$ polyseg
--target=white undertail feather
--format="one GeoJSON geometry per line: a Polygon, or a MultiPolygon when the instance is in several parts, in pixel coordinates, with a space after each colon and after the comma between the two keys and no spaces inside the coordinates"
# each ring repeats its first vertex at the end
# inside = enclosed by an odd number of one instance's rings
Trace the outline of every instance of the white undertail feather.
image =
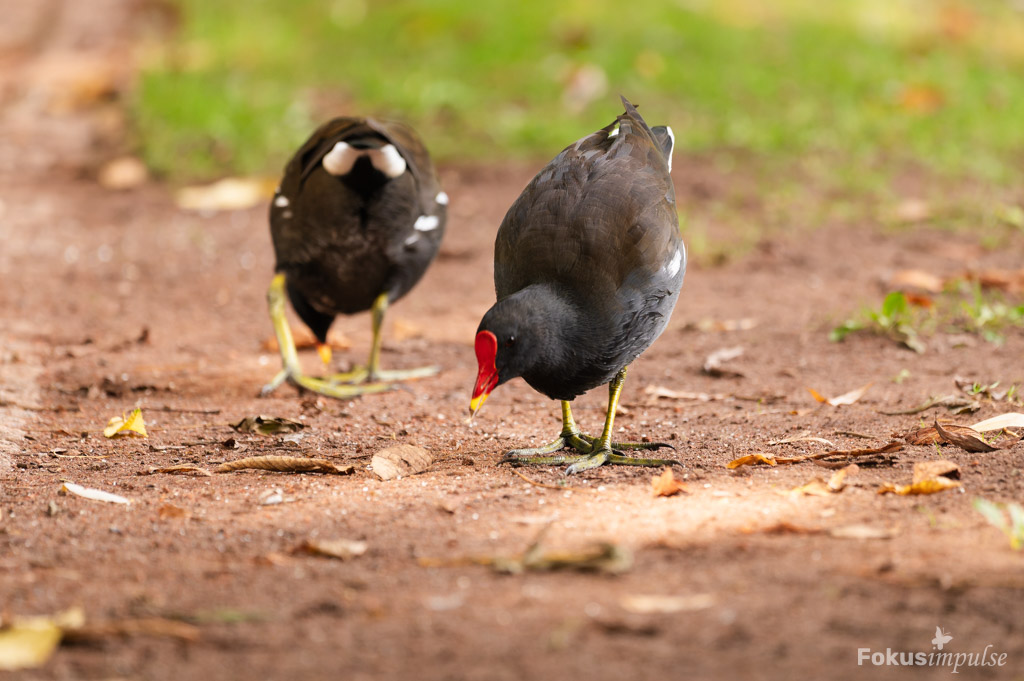
{"type": "Polygon", "coordinates": [[[335,176],[342,176],[347,174],[351,171],[357,160],[363,156],[368,156],[373,166],[383,174],[392,179],[400,176],[405,172],[407,165],[405,160],[394,146],[390,144],[385,145],[379,149],[356,149],[344,141],[340,141],[323,157],[322,164],[327,172],[335,176]]]}
{"type": "Polygon", "coordinates": [[[336,176],[342,176],[348,174],[360,156],[360,152],[344,141],[338,141],[329,153],[323,157],[322,164],[325,170],[329,173],[336,176]]]}
{"type": "Polygon", "coordinates": [[[678,272],[682,263],[683,254],[681,250],[677,250],[671,261],[666,268],[669,277],[674,277],[678,272]]]}
{"type": "Polygon", "coordinates": [[[371,162],[376,169],[388,177],[393,179],[398,177],[405,172],[407,165],[405,160],[398,151],[395,146],[391,144],[387,144],[379,149],[368,150],[371,162]]]}

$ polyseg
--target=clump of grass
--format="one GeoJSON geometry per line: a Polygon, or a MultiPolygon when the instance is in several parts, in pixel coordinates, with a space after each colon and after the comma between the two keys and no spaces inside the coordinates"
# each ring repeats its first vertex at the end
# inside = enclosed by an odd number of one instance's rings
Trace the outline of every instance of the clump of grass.
{"type": "Polygon", "coordinates": [[[858,316],[848,319],[832,330],[829,337],[832,342],[841,342],[851,333],[861,331],[870,332],[890,338],[908,348],[920,353],[925,352],[925,345],[919,336],[918,329],[922,326],[926,313],[922,310],[913,310],[904,293],[899,291],[888,294],[879,309],[864,308],[858,316]]]}
{"type": "Polygon", "coordinates": [[[954,287],[934,299],[925,299],[926,305],[912,305],[906,294],[899,291],[889,293],[878,309],[864,308],[857,315],[842,322],[830,331],[829,337],[832,342],[842,342],[850,333],[865,332],[885,336],[919,353],[924,352],[926,347],[923,337],[940,328],[976,334],[993,344],[1003,344],[1008,328],[1024,328],[1024,305],[1011,305],[996,293],[988,293],[975,283],[964,294],[963,287],[954,287]]]}
{"type": "Polygon", "coordinates": [[[979,497],[973,500],[973,507],[992,525],[1004,533],[1008,537],[1012,550],[1020,550],[1024,545],[1024,507],[1016,503],[998,504],[979,497]]]}

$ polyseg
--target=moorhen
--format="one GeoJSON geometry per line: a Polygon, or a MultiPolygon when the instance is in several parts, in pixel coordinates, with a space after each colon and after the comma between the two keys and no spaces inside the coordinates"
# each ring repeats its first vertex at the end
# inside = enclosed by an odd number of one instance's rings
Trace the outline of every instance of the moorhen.
{"type": "Polygon", "coordinates": [[[606,127],[570,145],[536,175],[508,211],[496,236],[494,259],[496,302],[484,315],[476,335],[475,348],[479,369],[470,407],[474,415],[497,385],[520,376],[534,389],[561,402],[563,426],[558,439],[540,448],[510,450],[501,461],[516,464],[571,463],[566,472],[572,474],[608,463],[646,466],[673,465],[673,460],[628,457],[616,450],[670,447],[663,443],[616,443],[611,440],[614,419],[627,368],[665,329],[678,297],[686,268],[686,251],[680,235],[670,168],[674,138],[668,126],[649,127],[631,103],[623,97],[624,113],[606,127]],[[582,393],[608,382],[609,397],[603,433],[595,438],[582,434],[573,419],[569,402],[582,393]],[[568,446],[574,453],[556,453],[568,446]]]}
{"type": "Polygon", "coordinates": [[[270,209],[270,228],[276,257],[275,276],[266,295],[284,367],[262,391],[265,395],[287,380],[304,389],[342,399],[390,389],[389,382],[431,375],[438,371],[437,366],[401,371],[380,370],[381,325],[388,305],[402,297],[417,283],[437,253],[445,228],[448,197],[441,189],[427,151],[417,134],[406,125],[367,118],[339,117],[320,126],[289,161],[270,209]],[[372,310],[372,344],[367,366],[325,378],[303,375],[285,313],[286,295],[298,316],[316,336],[318,352],[326,365],[331,359],[326,333],[337,315],[372,310]]]}

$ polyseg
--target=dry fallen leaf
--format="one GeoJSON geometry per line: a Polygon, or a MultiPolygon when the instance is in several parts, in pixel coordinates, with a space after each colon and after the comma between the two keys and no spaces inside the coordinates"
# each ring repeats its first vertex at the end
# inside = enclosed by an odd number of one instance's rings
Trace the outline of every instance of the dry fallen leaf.
{"type": "Polygon", "coordinates": [[[986,442],[978,432],[966,427],[953,431],[944,428],[936,420],[934,426],[937,432],[942,438],[945,441],[955,445],[969,452],[975,453],[995,451],[1001,449],[986,442]]]}
{"type": "Polygon", "coordinates": [[[838,490],[831,490],[826,483],[819,479],[814,479],[807,483],[798,487],[792,489],[787,492],[779,492],[791,496],[789,497],[808,496],[828,496],[838,490]]]}
{"type": "Polygon", "coordinates": [[[754,328],[758,325],[758,321],[753,318],[747,318],[720,320],[707,318],[694,322],[687,323],[686,329],[694,329],[704,332],[727,332],[749,330],[754,328]]]}
{"type": "Polygon", "coordinates": [[[671,496],[681,492],[688,491],[683,483],[675,479],[671,466],[666,468],[660,476],[652,478],[652,485],[655,496],[671,496]]]}
{"type": "MultiPolygon", "coordinates": [[[[929,445],[940,444],[946,442],[934,426],[927,427],[910,431],[901,436],[909,445],[929,445]]],[[[960,433],[966,435],[972,432],[969,427],[952,424],[944,426],[945,430],[949,432],[960,433]]]]}
{"type": "Polygon", "coordinates": [[[846,484],[846,477],[854,474],[860,469],[856,464],[850,464],[845,467],[834,472],[827,484],[828,489],[833,492],[838,492],[845,488],[846,484]]]}
{"type": "Polygon", "coordinates": [[[363,541],[343,539],[333,540],[307,540],[294,549],[291,553],[304,553],[317,556],[347,560],[365,554],[368,548],[367,542],[363,541]]]}
{"type": "Polygon", "coordinates": [[[799,435],[792,437],[773,441],[768,443],[771,446],[782,444],[789,444],[799,442],[818,442],[834,448],[835,444],[828,440],[820,437],[815,437],[810,435],[809,430],[799,435]]]}
{"type": "Polygon", "coordinates": [[[148,169],[142,161],[135,157],[126,156],[110,160],[100,168],[97,179],[102,187],[116,191],[132,189],[143,185],[148,179],[148,169]]]}
{"type": "Polygon", "coordinates": [[[261,205],[273,196],[277,181],[266,178],[225,178],[209,185],[185,187],[176,193],[176,202],[179,208],[186,210],[203,211],[211,212],[216,211],[241,210],[261,205]]]}
{"type": "Polygon", "coordinates": [[[878,494],[893,493],[899,495],[918,495],[931,494],[954,488],[961,487],[961,483],[957,481],[944,477],[932,478],[915,482],[909,485],[896,485],[892,483],[885,483],[878,489],[878,494]]]}
{"type": "Polygon", "coordinates": [[[222,463],[213,470],[217,473],[224,473],[249,469],[273,471],[302,473],[311,472],[342,475],[350,475],[354,470],[353,465],[338,466],[327,460],[314,458],[269,455],[269,456],[250,457],[222,463]]]}
{"type": "MultiPolygon", "coordinates": [[[[305,325],[294,325],[292,329],[293,341],[297,349],[308,349],[317,347],[318,342],[314,334],[305,325]]],[[[337,330],[332,328],[327,335],[327,344],[331,349],[341,351],[350,349],[352,345],[350,339],[337,330]]],[[[261,344],[262,349],[269,352],[279,352],[279,347],[275,334],[266,338],[261,344]]]]}
{"type": "Polygon", "coordinates": [[[131,500],[122,496],[96,489],[86,487],[70,482],[64,482],[58,492],[62,494],[71,494],[91,500],[105,502],[123,504],[130,504],[131,500]]]}
{"type": "Polygon", "coordinates": [[[743,373],[735,370],[723,368],[723,364],[727,362],[742,356],[744,349],[740,346],[726,348],[720,349],[712,353],[705,360],[702,368],[704,373],[713,377],[744,377],[743,373]]]}
{"type": "Polygon", "coordinates": [[[969,427],[980,433],[1001,430],[1009,428],[1024,428],[1024,414],[1015,412],[1004,414],[981,421],[969,427]]]}
{"type": "Polygon", "coordinates": [[[756,453],[738,458],[731,461],[725,467],[732,469],[747,465],[751,465],[761,463],[766,464],[771,466],[775,466],[777,462],[771,454],[756,453]]]}
{"type": "Polygon", "coordinates": [[[47,662],[56,650],[63,636],[65,631],[84,625],[84,614],[80,608],[74,608],[52,616],[14,617],[10,621],[4,620],[0,633],[0,671],[10,671],[39,668],[47,662]]]}
{"type": "Polygon", "coordinates": [[[388,448],[380,451],[374,455],[371,461],[371,469],[382,481],[416,474],[424,471],[432,464],[432,456],[425,448],[404,444],[388,448]]]}
{"type": "Polygon", "coordinates": [[[200,637],[200,629],[195,625],[181,621],[158,617],[144,617],[102,622],[64,629],[64,639],[74,643],[89,643],[102,641],[106,639],[122,639],[128,637],[139,636],[175,639],[186,642],[197,642],[200,637]]]}
{"type": "Polygon", "coordinates": [[[151,467],[143,473],[147,475],[154,474],[194,475],[200,477],[212,476],[212,473],[206,469],[192,464],[180,464],[167,467],[151,467]]]}
{"type": "Polygon", "coordinates": [[[897,272],[889,279],[889,289],[904,291],[908,289],[915,289],[931,293],[940,293],[946,284],[943,278],[929,272],[917,269],[910,269],[897,272]]]}
{"type": "Polygon", "coordinates": [[[814,399],[820,403],[827,403],[834,407],[850,405],[858,401],[872,386],[873,381],[861,387],[833,398],[826,398],[814,389],[808,387],[807,389],[812,395],[814,399]]]}
{"type": "Polygon", "coordinates": [[[285,418],[258,415],[247,417],[230,426],[237,432],[267,435],[272,435],[292,433],[305,428],[305,424],[285,418]]]}
{"type": "Polygon", "coordinates": [[[833,528],[828,531],[829,535],[836,538],[857,539],[891,539],[894,535],[893,531],[886,528],[862,524],[852,524],[833,528]]]}
{"type": "Polygon", "coordinates": [[[136,408],[128,416],[113,417],[109,420],[107,425],[104,429],[103,433],[105,437],[110,438],[128,435],[138,435],[144,437],[148,436],[140,407],[136,408]]]}
{"type": "Polygon", "coordinates": [[[619,604],[623,609],[636,614],[669,614],[681,612],[689,612],[706,609],[714,606],[716,602],[714,594],[702,593],[682,596],[634,594],[621,597],[619,604]]]}
{"type": "Polygon", "coordinates": [[[651,385],[645,388],[644,393],[654,400],[661,398],[667,399],[699,401],[700,402],[733,400],[733,396],[721,394],[713,394],[697,392],[677,391],[666,387],[651,385]]]}
{"type": "Polygon", "coordinates": [[[186,510],[172,504],[163,504],[157,509],[159,517],[163,519],[181,519],[189,517],[190,513],[186,510]]]}
{"type": "Polygon", "coordinates": [[[929,479],[942,477],[956,480],[960,479],[961,474],[960,467],[951,461],[945,460],[928,461],[915,463],[913,471],[913,483],[921,482],[929,479]]]}

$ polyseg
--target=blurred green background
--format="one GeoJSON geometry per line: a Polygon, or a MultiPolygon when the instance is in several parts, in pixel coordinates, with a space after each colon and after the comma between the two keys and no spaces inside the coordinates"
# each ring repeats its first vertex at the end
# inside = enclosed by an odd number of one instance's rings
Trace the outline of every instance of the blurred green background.
{"type": "Polygon", "coordinates": [[[771,178],[779,167],[799,168],[835,188],[860,192],[887,185],[895,173],[911,168],[937,178],[966,178],[1005,188],[1021,182],[1024,163],[1024,4],[1005,0],[950,1],[898,0],[631,0],[476,2],[472,0],[175,0],[176,27],[150,44],[133,108],[138,143],[149,166],[175,182],[238,174],[275,174],[318,122],[340,114],[364,113],[401,118],[417,128],[440,161],[546,160],[575,139],[607,123],[620,109],[617,93],[626,94],[652,122],[673,125],[679,153],[721,155],[771,178]]]}

